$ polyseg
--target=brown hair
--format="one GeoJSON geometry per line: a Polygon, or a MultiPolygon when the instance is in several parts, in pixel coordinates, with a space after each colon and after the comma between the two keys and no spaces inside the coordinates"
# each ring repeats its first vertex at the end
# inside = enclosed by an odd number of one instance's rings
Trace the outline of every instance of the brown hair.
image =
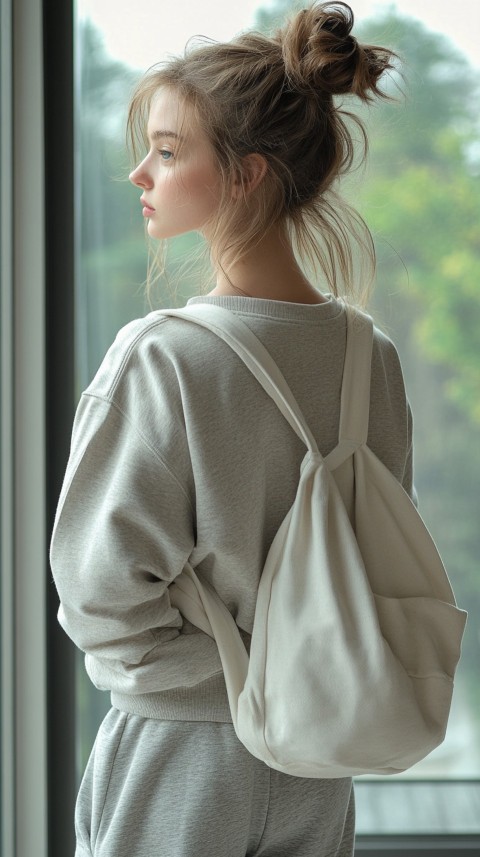
{"type": "Polygon", "coordinates": [[[353,95],[366,102],[385,95],[378,86],[382,73],[393,68],[394,52],[382,47],[360,44],[352,34],[353,12],[345,2],[315,3],[296,14],[272,37],[250,31],[227,43],[206,42],[187,45],[184,55],[152,68],[138,85],[131,102],[128,120],[129,137],[135,155],[138,138],[144,139],[151,101],[160,86],[173,88],[194,114],[213,145],[224,179],[225,196],[213,225],[211,246],[213,265],[220,265],[225,256],[235,260],[260,239],[272,222],[285,223],[301,260],[322,270],[333,293],[338,294],[338,273],[348,294],[353,288],[354,273],[352,238],[375,264],[372,236],[360,216],[334,193],[335,181],[352,167],[355,152],[351,123],[360,130],[363,161],[367,150],[367,136],[360,120],[335,103],[335,96],[353,95]],[[242,159],[251,152],[263,155],[269,168],[255,191],[255,210],[241,195],[234,205],[228,189],[233,176],[242,176],[242,159]]]}

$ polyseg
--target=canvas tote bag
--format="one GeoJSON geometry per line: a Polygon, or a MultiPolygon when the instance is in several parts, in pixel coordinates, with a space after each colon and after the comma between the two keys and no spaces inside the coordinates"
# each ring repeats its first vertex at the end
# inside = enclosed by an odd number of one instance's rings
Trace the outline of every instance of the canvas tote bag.
{"type": "Polygon", "coordinates": [[[202,304],[163,312],[207,327],[230,345],[268,393],[307,447],[295,500],[273,541],[260,579],[249,657],[233,618],[219,596],[188,564],[170,587],[171,602],[191,622],[216,639],[223,667],[234,728],[245,748],[272,768],[294,776],[328,778],[365,774],[394,774],[414,765],[444,740],[466,613],[457,608],[449,580],[435,546],[414,504],[396,479],[367,446],[373,325],[369,317],[347,306],[347,342],[343,376],[338,446],[323,458],[295,400],[275,362],[251,330],[234,313],[217,306],[202,304]]]}

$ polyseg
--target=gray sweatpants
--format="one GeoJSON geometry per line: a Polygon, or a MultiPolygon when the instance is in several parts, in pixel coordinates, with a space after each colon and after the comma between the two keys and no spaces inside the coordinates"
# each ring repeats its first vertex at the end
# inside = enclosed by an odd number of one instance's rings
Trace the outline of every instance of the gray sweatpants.
{"type": "Polygon", "coordinates": [[[274,771],[249,754],[237,738],[232,725],[227,723],[152,720],[111,709],[101,726],[80,788],[76,811],[77,857],[352,857],[354,844],[354,806],[351,779],[321,780],[297,778],[274,771]]]}

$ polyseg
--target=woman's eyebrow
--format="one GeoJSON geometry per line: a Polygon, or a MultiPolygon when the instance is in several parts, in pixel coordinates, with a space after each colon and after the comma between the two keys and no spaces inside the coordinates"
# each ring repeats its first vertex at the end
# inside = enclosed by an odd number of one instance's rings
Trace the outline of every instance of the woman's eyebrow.
{"type": "Polygon", "coordinates": [[[178,140],[182,139],[180,135],[176,132],[169,130],[164,130],[156,130],[151,133],[150,136],[151,141],[153,142],[161,138],[173,138],[178,140]]]}

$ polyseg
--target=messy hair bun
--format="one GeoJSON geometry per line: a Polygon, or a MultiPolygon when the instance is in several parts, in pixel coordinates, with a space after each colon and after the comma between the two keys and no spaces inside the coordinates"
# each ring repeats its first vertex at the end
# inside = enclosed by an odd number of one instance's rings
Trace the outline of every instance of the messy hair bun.
{"type": "Polygon", "coordinates": [[[375,95],[379,96],[378,81],[385,71],[391,68],[392,52],[384,48],[360,44],[352,34],[354,18],[351,8],[343,1],[312,6],[296,15],[277,35],[277,40],[281,44],[286,73],[293,86],[303,89],[333,95],[353,94],[366,102],[375,95]]]}
{"type": "Polygon", "coordinates": [[[359,44],[352,34],[353,14],[346,2],[316,3],[295,14],[285,27],[270,37],[258,32],[248,32],[227,43],[208,41],[188,43],[184,55],[153,68],[138,85],[130,107],[129,126],[132,140],[146,128],[149,107],[159,87],[171,87],[195,116],[211,142],[224,177],[225,197],[211,232],[212,259],[220,266],[228,253],[229,260],[240,258],[249,247],[258,242],[273,223],[285,224],[302,261],[321,269],[333,294],[338,294],[341,279],[348,293],[354,279],[352,238],[373,262],[374,254],[370,233],[360,217],[335,194],[336,179],[351,168],[355,151],[353,129],[360,130],[365,155],[367,138],[361,122],[334,97],[353,95],[366,102],[383,95],[378,84],[383,73],[393,67],[394,54],[386,48],[359,44]],[[232,203],[231,182],[244,175],[244,158],[251,153],[261,154],[268,166],[265,176],[250,198],[240,195],[232,203]]]}

